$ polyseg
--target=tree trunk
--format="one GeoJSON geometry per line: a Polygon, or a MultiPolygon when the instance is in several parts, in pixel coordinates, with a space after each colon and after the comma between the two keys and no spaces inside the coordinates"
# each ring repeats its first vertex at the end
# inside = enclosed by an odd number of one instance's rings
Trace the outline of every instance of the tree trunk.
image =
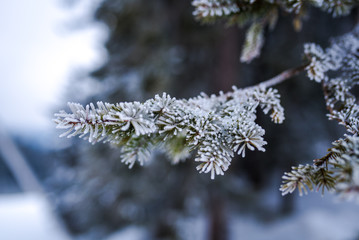
{"type": "Polygon", "coordinates": [[[209,201],[209,220],[208,239],[213,240],[227,240],[228,238],[227,220],[225,211],[224,200],[217,192],[210,192],[209,201]]]}

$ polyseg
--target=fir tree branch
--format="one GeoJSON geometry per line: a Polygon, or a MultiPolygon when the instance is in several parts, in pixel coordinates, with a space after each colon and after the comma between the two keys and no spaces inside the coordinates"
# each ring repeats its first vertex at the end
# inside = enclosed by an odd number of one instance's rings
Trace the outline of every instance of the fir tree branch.
{"type": "Polygon", "coordinates": [[[322,188],[322,195],[325,189],[335,192],[348,199],[355,197],[359,199],[359,136],[359,107],[356,96],[351,92],[359,83],[358,72],[359,74],[359,60],[357,54],[357,50],[359,46],[359,26],[357,25],[351,32],[340,37],[333,39],[330,46],[324,49],[318,45],[311,43],[304,45],[305,55],[310,62],[305,69],[309,78],[321,84],[326,104],[326,107],[329,112],[328,116],[330,120],[335,120],[345,127],[350,134],[345,134],[343,139],[339,139],[333,142],[333,146],[324,157],[314,160],[313,166],[309,167],[298,166],[293,168],[292,172],[284,174],[281,188],[282,194],[292,193],[296,187],[301,191],[301,181],[306,177],[310,179],[312,184],[316,186],[318,190],[322,188]]]}
{"type": "Polygon", "coordinates": [[[162,97],[158,95],[142,103],[137,102],[113,104],[98,102],[97,107],[91,103],[85,106],[74,103],[68,103],[72,113],[60,112],[55,114],[56,118],[57,128],[68,130],[59,136],[72,137],[78,135],[92,143],[103,141],[112,143],[122,148],[122,162],[128,164],[130,168],[138,161],[142,166],[148,158],[153,147],[162,148],[171,155],[172,162],[176,163],[188,157],[190,151],[197,150],[195,161],[200,162],[196,169],[202,172],[210,172],[212,180],[215,175],[222,175],[228,168],[235,152],[245,158],[245,149],[252,150],[266,151],[264,147],[267,143],[263,138],[265,131],[259,125],[255,123],[257,106],[261,108],[265,114],[269,113],[273,123],[282,123],[284,119],[284,110],[279,101],[280,97],[277,90],[269,87],[280,83],[296,75],[305,69],[307,65],[303,65],[298,67],[287,70],[268,80],[253,86],[242,89],[233,87],[233,91],[223,94],[207,96],[206,93],[194,98],[178,100],[164,93],[162,97]],[[153,139],[154,143],[147,146],[148,138],[153,139]],[[161,147],[160,143],[165,143],[161,147]]]}
{"type": "Polygon", "coordinates": [[[270,117],[274,123],[282,123],[284,119],[284,110],[280,103],[280,96],[276,89],[268,88],[260,85],[245,89],[238,89],[234,87],[231,93],[207,96],[203,93],[195,98],[185,99],[175,99],[165,93],[161,96],[157,95],[143,103],[137,102],[125,102],[114,104],[97,102],[97,107],[91,103],[85,106],[75,103],[69,103],[70,112],[61,111],[55,114],[57,127],[67,131],[59,136],[71,137],[78,136],[87,140],[92,143],[109,142],[122,149],[122,162],[128,164],[130,168],[138,161],[142,166],[146,160],[150,158],[151,153],[154,148],[165,151],[172,157],[172,162],[176,163],[188,157],[190,152],[196,150],[197,154],[194,160],[199,163],[197,170],[201,173],[211,173],[212,180],[217,175],[223,175],[228,168],[235,153],[245,158],[246,149],[251,150],[265,151],[264,147],[267,143],[264,139],[265,130],[255,122],[257,108],[261,108],[265,114],[270,113],[270,117]]]}

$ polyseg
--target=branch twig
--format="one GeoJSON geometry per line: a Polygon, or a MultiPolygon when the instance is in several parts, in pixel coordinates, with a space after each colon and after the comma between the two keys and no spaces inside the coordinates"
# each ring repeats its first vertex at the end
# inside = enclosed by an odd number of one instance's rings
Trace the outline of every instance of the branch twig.
{"type": "Polygon", "coordinates": [[[289,69],[270,79],[260,83],[257,85],[263,86],[266,88],[276,85],[288,79],[297,75],[304,70],[308,65],[309,64],[305,64],[295,68],[289,69]]]}
{"type": "MultiPolygon", "coordinates": [[[[301,72],[305,70],[305,68],[310,64],[308,63],[298,67],[286,70],[274,77],[265,81],[261,82],[258,84],[246,87],[243,89],[249,89],[254,88],[260,86],[262,86],[266,88],[273,86],[282,82],[290,78],[295,76],[301,72]]],[[[218,97],[224,97],[228,99],[229,97],[233,97],[234,91],[230,91],[223,95],[219,95],[218,97]]]]}

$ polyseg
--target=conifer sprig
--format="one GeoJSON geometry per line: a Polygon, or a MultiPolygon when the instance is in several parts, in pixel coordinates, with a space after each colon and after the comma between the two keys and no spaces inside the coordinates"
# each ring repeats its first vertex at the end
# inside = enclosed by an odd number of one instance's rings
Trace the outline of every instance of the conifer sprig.
{"type": "Polygon", "coordinates": [[[199,172],[211,173],[212,180],[217,175],[223,175],[230,165],[234,152],[244,157],[246,149],[251,150],[265,151],[264,147],[267,143],[263,138],[265,130],[255,122],[257,108],[261,107],[266,114],[270,112],[270,116],[275,123],[282,123],[284,119],[284,110],[280,104],[278,91],[271,88],[267,89],[261,86],[244,89],[233,88],[233,91],[227,94],[211,95],[202,94],[196,98],[178,100],[165,93],[161,96],[157,95],[143,103],[137,102],[128,102],[113,104],[98,102],[96,107],[91,103],[85,106],[75,103],[68,103],[72,113],[61,111],[55,115],[57,128],[68,129],[62,136],[72,137],[78,136],[94,143],[102,141],[111,143],[122,148],[122,162],[127,163],[131,169],[136,161],[142,165],[146,162],[154,148],[162,149],[170,155],[174,164],[189,156],[189,152],[197,150],[195,161],[201,163],[196,167],[199,172]]]}

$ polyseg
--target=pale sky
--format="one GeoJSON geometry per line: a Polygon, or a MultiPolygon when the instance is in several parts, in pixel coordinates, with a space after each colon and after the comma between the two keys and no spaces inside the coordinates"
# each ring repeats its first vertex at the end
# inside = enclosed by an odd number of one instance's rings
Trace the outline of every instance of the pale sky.
{"type": "Polygon", "coordinates": [[[71,7],[65,7],[62,0],[38,1],[13,0],[1,2],[0,10],[0,123],[10,130],[15,131],[32,130],[36,129],[43,130],[54,128],[51,115],[54,107],[61,105],[68,81],[77,69],[85,69],[90,71],[102,62],[105,56],[105,51],[101,48],[106,38],[106,29],[100,24],[86,25],[82,28],[70,29],[70,24],[74,25],[79,21],[89,21],[94,8],[100,0],[80,0],[71,7]]]}

